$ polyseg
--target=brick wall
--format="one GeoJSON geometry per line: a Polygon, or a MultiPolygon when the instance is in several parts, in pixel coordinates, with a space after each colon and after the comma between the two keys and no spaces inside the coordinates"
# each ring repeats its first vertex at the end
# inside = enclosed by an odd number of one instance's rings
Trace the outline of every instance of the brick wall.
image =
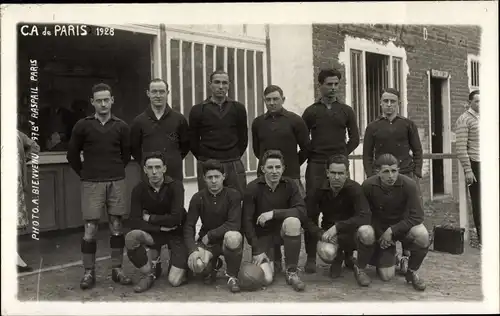
{"type": "MultiPolygon", "coordinates": [[[[343,25],[313,25],[313,53],[314,77],[316,78],[321,68],[333,67],[339,69],[345,78],[345,66],[338,61],[339,53],[344,51],[344,41],[346,35],[386,43],[391,40],[396,46],[405,48],[409,70],[407,85],[408,117],[413,120],[422,131],[422,142],[425,152],[429,152],[429,145],[428,84],[426,70],[435,69],[449,72],[451,78],[450,82],[451,94],[451,120],[452,132],[455,128],[455,122],[464,109],[463,105],[466,101],[469,93],[467,72],[467,54],[479,54],[481,27],[469,26],[438,26],[426,25],[427,31],[427,41],[423,35],[423,26],[413,25],[359,25],[345,24],[343,25]]],[[[422,190],[425,200],[429,199],[430,194],[429,177],[427,174],[421,182],[422,190]]],[[[458,191],[457,182],[457,162],[453,162],[454,199],[458,191]]],[[[340,97],[345,98],[345,84],[341,86],[340,97]]],[[[455,147],[452,143],[452,152],[455,147]]]]}

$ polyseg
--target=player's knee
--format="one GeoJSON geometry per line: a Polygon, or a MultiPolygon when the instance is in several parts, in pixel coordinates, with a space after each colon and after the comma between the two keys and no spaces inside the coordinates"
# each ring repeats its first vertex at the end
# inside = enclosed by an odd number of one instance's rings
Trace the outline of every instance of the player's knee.
{"type": "Polygon", "coordinates": [[[95,241],[97,236],[98,230],[98,226],[97,222],[93,221],[88,221],[85,223],[84,240],[85,240],[89,242],[95,241]]]}
{"type": "Polygon", "coordinates": [[[365,245],[373,245],[375,242],[375,233],[373,227],[369,225],[364,225],[360,227],[359,228],[357,234],[358,234],[358,238],[361,243],[365,245]]]}
{"type": "Polygon", "coordinates": [[[182,283],[184,278],[185,270],[177,268],[172,266],[169,273],[168,278],[168,280],[171,285],[171,286],[176,287],[180,286],[182,283]]]}
{"type": "Polygon", "coordinates": [[[122,221],[121,217],[117,216],[110,216],[109,219],[109,226],[111,234],[116,235],[122,234],[123,228],[122,221]]]}
{"type": "Polygon", "coordinates": [[[140,230],[133,230],[129,232],[128,232],[125,237],[125,247],[128,249],[132,249],[136,248],[141,245],[141,239],[142,231],[140,230]]]}
{"type": "Polygon", "coordinates": [[[411,228],[410,233],[410,235],[414,241],[414,242],[418,247],[425,248],[429,247],[430,241],[429,233],[425,226],[421,224],[411,228]]]}
{"type": "Polygon", "coordinates": [[[386,282],[392,280],[395,275],[395,267],[390,267],[388,268],[380,268],[379,267],[378,272],[380,279],[386,282]]]}
{"type": "Polygon", "coordinates": [[[321,241],[320,240],[317,244],[317,252],[319,256],[322,261],[328,264],[331,264],[334,260],[337,254],[337,248],[334,244],[321,241]]]}
{"type": "Polygon", "coordinates": [[[236,250],[238,249],[242,246],[243,242],[243,237],[241,233],[237,231],[229,231],[225,233],[224,238],[224,246],[229,249],[232,250],[236,250]]]}
{"type": "Polygon", "coordinates": [[[297,236],[301,234],[301,223],[299,219],[295,217],[289,217],[284,220],[282,225],[282,229],[285,235],[290,236],[297,236]]]}

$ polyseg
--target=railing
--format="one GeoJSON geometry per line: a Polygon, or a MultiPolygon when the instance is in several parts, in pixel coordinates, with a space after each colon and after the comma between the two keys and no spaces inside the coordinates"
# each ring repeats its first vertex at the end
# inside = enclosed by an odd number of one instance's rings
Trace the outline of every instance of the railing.
{"type": "MultiPolygon", "coordinates": [[[[459,220],[460,228],[464,228],[464,240],[467,241],[469,240],[469,224],[468,207],[468,203],[466,185],[464,171],[460,163],[457,158],[457,154],[443,153],[435,153],[431,154],[423,154],[423,160],[442,160],[449,159],[453,160],[457,159],[458,171],[458,189],[459,211],[459,220]]],[[[363,156],[361,155],[349,155],[349,160],[362,160],[363,156]]]]}

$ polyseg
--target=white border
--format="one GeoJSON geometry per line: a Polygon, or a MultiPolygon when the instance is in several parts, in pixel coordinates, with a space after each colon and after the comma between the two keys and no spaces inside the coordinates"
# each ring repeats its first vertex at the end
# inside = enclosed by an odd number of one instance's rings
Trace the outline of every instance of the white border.
{"type": "MultiPolygon", "coordinates": [[[[481,72],[481,83],[484,96],[481,135],[488,135],[481,141],[489,146],[482,146],[483,168],[488,171],[484,176],[483,195],[491,200],[498,195],[498,81],[498,9],[495,2],[424,2],[408,3],[402,2],[380,3],[322,3],[222,4],[140,5],[136,4],[118,5],[87,4],[83,5],[2,5],[1,35],[2,43],[2,160],[2,209],[6,210],[15,208],[15,186],[3,184],[15,182],[15,170],[12,166],[15,154],[15,138],[5,131],[14,131],[16,94],[15,80],[7,80],[16,72],[15,53],[15,22],[21,20],[33,22],[68,21],[93,24],[100,23],[124,23],[126,18],[138,23],[147,19],[149,23],[164,22],[181,24],[189,22],[213,24],[213,12],[224,16],[224,21],[229,24],[252,23],[296,24],[321,23],[385,23],[450,24],[470,24],[483,26],[481,62],[488,65],[488,74],[481,72]]],[[[482,303],[470,303],[448,302],[444,303],[418,302],[398,303],[388,302],[366,303],[355,302],[339,304],[331,303],[303,304],[299,303],[273,304],[237,304],[220,304],[190,303],[186,304],[96,303],[16,303],[11,285],[16,284],[13,257],[15,242],[11,237],[15,233],[15,214],[2,213],[2,313],[13,315],[46,314],[58,315],[79,314],[132,314],[137,308],[143,314],[153,315],[173,313],[190,315],[199,314],[265,314],[301,313],[321,314],[328,310],[340,314],[376,313],[380,314],[403,313],[498,313],[499,288],[498,283],[498,204],[489,202],[482,205],[488,205],[488,212],[484,212],[483,225],[485,234],[483,252],[489,256],[483,256],[482,269],[488,277],[483,278],[483,291],[485,298],[482,303]]]]}

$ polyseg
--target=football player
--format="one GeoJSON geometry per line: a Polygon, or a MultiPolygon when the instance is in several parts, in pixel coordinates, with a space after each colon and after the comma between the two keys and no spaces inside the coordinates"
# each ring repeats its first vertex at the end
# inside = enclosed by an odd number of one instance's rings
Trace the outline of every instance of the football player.
{"type": "Polygon", "coordinates": [[[306,202],[308,215],[306,230],[318,238],[317,251],[321,259],[326,263],[331,264],[330,271],[330,277],[335,278],[341,276],[343,260],[347,266],[354,269],[354,274],[357,281],[361,286],[367,286],[372,282],[364,270],[370,259],[375,239],[374,231],[370,225],[371,219],[371,212],[367,201],[360,184],[348,178],[349,161],[346,156],[340,154],[329,157],[326,166],[327,181],[315,192],[314,196],[308,197],[306,202]],[[311,218],[317,218],[321,212],[323,216],[322,228],[318,227],[311,218]],[[345,254],[351,254],[355,250],[359,251],[355,265],[352,258],[345,258],[345,254]]]}
{"type": "Polygon", "coordinates": [[[124,274],[122,267],[125,239],[123,233],[122,219],[127,213],[125,198],[126,191],[125,168],[130,160],[130,129],[126,123],[112,114],[111,110],[114,100],[111,87],[106,84],[101,83],[93,86],[91,102],[95,109],[95,114],[79,120],[74,126],[68,148],[67,159],[72,169],[80,176],[82,189],[81,206],[85,230],[81,245],[82,258],[84,269],[84,275],[80,283],[81,289],[89,289],[95,285],[95,258],[97,245],[96,240],[98,229],[98,223],[105,209],[109,218],[112,271],[112,280],[117,283],[128,285],[132,284],[131,279],[124,274]],[[80,155],[83,150],[84,164],[80,155]]]}
{"type": "Polygon", "coordinates": [[[161,249],[166,244],[170,250],[170,265],[168,275],[169,283],[173,286],[179,286],[187,280],[187,250],[184,243],[182,226],[186,218],[186,212],[184,208],[184,190],[182,182],[166,175],[167,168],[166,160],[162,152],[150,152],[145,154],[144,159],[143,170],[148,179],[136,185],[132,192],[131,209],[129,220],[131,231],[126,235],[125,240],[128,256],[133,265],[140,270],[142,277],[133,289],[137,293],[144,292],[152,287],[156,279],[161,276],[162,270],[160,259],[161,249]]]}
{"type": "Polygon", "coordinates": [[[429,245],[429,234],[423,223],[424,215],[415,181],[408,177],[399,173],[399,163],[397,158],[390,154],[383,154],[376,159],[375,164],[378,173],[365,180],[362,185],[363,190],[372,211],[372,226],[375,232],[378,247],[375,247],[375,253],[372,258],[377,268],[380,278],[385,281],[389,281],[395,275],[396,253],[395,242],[399,240],[406,246],[410,253],[407,271],[405,275],[407,282],[411,282],[415,289],[421,291],[425,290],[425,281],[416,274],[427,254],[429,245]]]}
{"type": "Polygon", "coordinates": [[[205,284],[212,284],[216,281],[217,271],[220,266],[219,256],[223,254],[227,264],[226,274],[228,278],[228,287],[231,292],[235,293],[240,291],[238,276],[242,258],[243,248],[243,237],[240,232],[241,224],[241,195],[237,190],[223,185],[225,178],[224,166],[216,160],[207,160],[202,165],[202,173],[206,187],[193,195],[190,202],[186,223],[184,229],[184,239],[189,252],[188,263],[190,270],[197,274],[202,274],[205,284]],[[201,227],[198,240],[195,240],[196,225],[199,218],[201,218],[201,227]]]}
{"type": "Polygon", "coordinates": [[[274,257],[276,245],[284,244],[284,249],[286,269],[286,282],[297,291],[302,291],[306,288],[304,282],[300,279],[297,268],[301,245],[301,227],[306,215],[304,200],[301,196],[297,185],[292,179],[282,176],[285,167],[283,155],[277,150],[269,150],[262,156],[262,170],[263,174],[253,181],[249,183],[243,201],[243,228],[248,241],[252,249],[253,263],[259,266],[263,269],[267,286],[273,282],[274,274],[274,257]]]}

